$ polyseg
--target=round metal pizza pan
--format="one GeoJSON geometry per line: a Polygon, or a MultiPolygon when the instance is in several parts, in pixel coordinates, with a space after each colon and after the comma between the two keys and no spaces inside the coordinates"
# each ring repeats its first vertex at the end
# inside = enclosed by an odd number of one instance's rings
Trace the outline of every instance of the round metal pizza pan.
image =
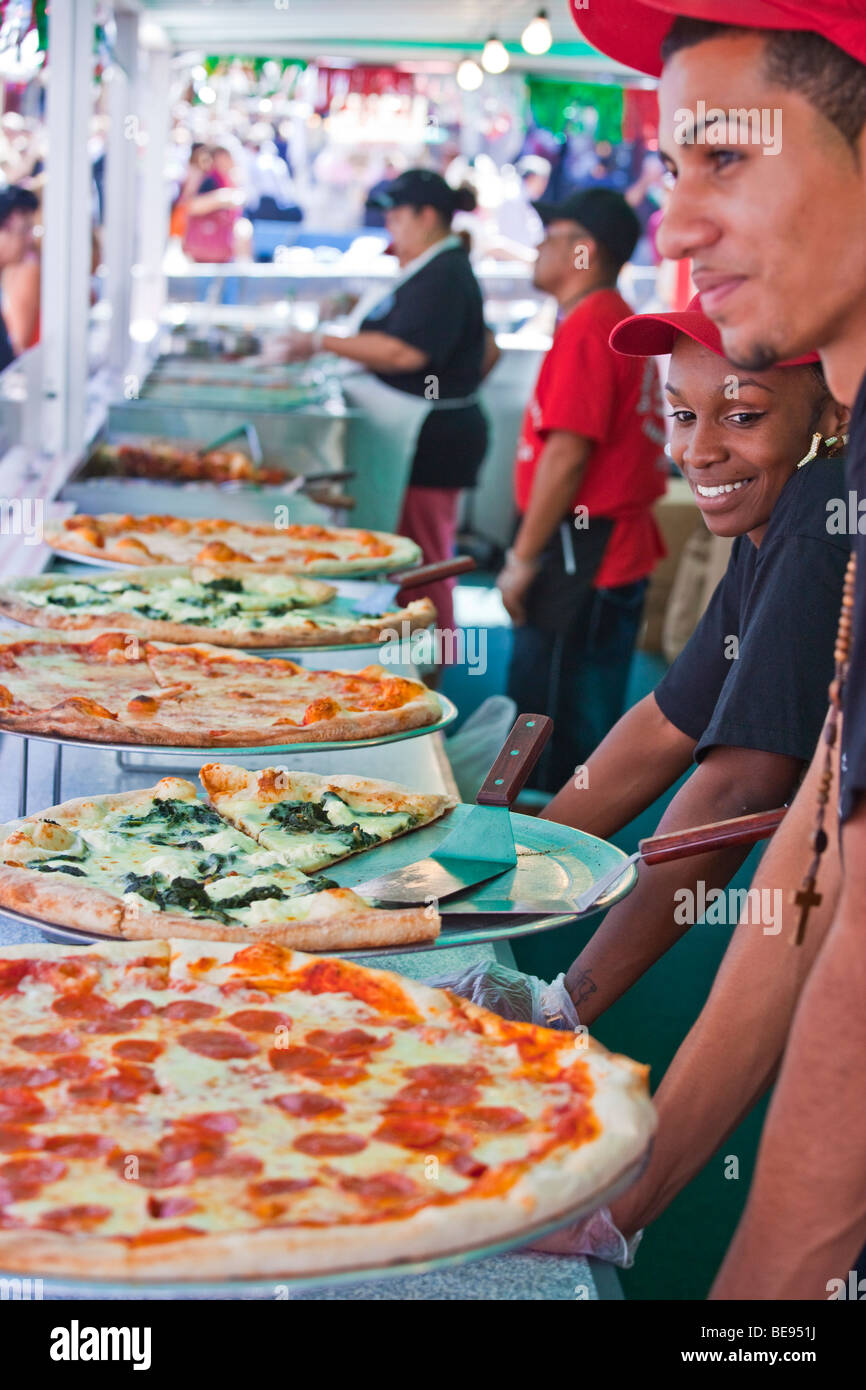
{"type": "MultiPolygon", "coordinates": [[[[113,1299],[126,1297],[138,1299],[260,1299],[281,1300],[307,1290],[338,1288],[410,1275],[421,1275],[460,1266],[516,1250],[550,1235],[608,1205],[639,1177],[649,1158],[649,1146],[638,1158],[585,1201],[540,1223],[530,1223],[521,1229],[492,1243],[472,1244],[419,1261],[400,1261],[387,1265],[370,1265],[311,1275],[274,1276],[267,1280],[160,1281],[122,1282],[91,1280],[70,1280],[54,1275],[42,1278],[40,1297],[45,1298],[113,1299]]],[[[0,1271],[0,1279],[16,1281],[26,1277],[34,1279],[39,1275],[23,1276],[14,1272],[0,1271]]]]}
{"type": "MultiPolygon", "coordinates": [[[[477,886],[466,898],[473,908],[451,927],[448,913],[443,913],[440,935],[434,940],[396,947],[380,946],[310,954],[332,954],[360,960],[373,958],[386,969],[390,957],[537,935],[604,911],[629,893],[637,879],[637,868],[617,846],[572,828],[539,818],[511,813],[518,861],[516,868],[494,880],[477,886]],[[622,878],[585,913],[560,913],[534,917],[512,916],[507,912],[508,901],[572,901],[620,862],[625,866],[622,878]]],[[[343,887],[353,887],[372,877],[398,869],[430,854],[439,842],[473,809],[462,803],[437,822],[328,867],[327,874],[343,887]]],[[[83,945],[118,939],[46,921],[0,906],[0,915],[36,929],[48,939],[66,944],[83,945]]]]}
{"type": "Polygon", "coordinates": [[[178,757],[186,756],[212,759],[215,754],[226,756],[264,756],[346,751],[370,747],[376,747],[438,732],[449,726],[457,717],[457,708],[452,701],[437,692],[436,696],[442,711],[440,718],[435,723],[376,737],[341,741],[297,742],[268,745],[251,744],[240,746],[213,745],[198,747],[79,739],[19,730],[3,729],[3,733],[40,742],[90,749],[94,751],[108,751],[178,757]]]}
{"type": "MultiPolygon", "coordinates": [[[[417,567],[421,562],[420,554],[416,560],[396,563],[391,560],[386,567],[372,563],[367,567],[331,571],[302,569],[292,572],[286,563],[287,572],[314,579],[346,579],[383,578],[397,569],[401,572],[417,567]]],[[[98,569],[134,571],[155,566],[142,566],[121,562],[105,557],[100,557],[52,548],[52,554],[54,558],[75,563],[81,566],[98,569]]],[[[198,563],[190,560],[189,564],[198,563]]]]}

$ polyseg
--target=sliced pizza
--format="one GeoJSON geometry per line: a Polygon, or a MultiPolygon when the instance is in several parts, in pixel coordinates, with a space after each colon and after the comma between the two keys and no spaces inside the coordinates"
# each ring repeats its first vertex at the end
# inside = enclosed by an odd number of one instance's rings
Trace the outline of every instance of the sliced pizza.
{"type": "Polygon", "coordinates": [[[452,797],[411,792],[393,783],[346,775],[326,776],[274,767],[255,772],[232,765],[212,763],[201,768],[200,779],[218,813],[266,849],[278,852],[285,862],[307,872],[320,870],[346,857],[395,838],[436,819],[457,804],[452,797]]]}
{"type": "Polygon", "coordinates": [[[132,565],[215,563],[253,563],[306,573],[333,575],[355,575],[401,569],[418,563],[422,554],[415,542],[395,534],[312,524],[279,525],[245,524],[217,518],[187,519],[166,515],[76,514],[45,528],[45,542],[57,550],[132,565]]]}
{"type": "Polygon", "coordinates": [[[376,614],[360,614],[327,583],[295,574],[271,572],[253,564],[235,565],[158,566],[137,570],[54,574],[12,580],[0,586],[0,613],[22,624],[64,631],[85,631],[117,624],[145,638],[180,643],[202,641],[244,649],[315,646],[372,642],[396,629],[400,634],[428,627],[436,618],[435,606],[426,598],[376,614]]]}
{"type": "Polygon", "coordinates": [[[400,976],[270,945],[172,940],[87,947],[24,945],[0,949],[0,1268],[42,1275],[133,1280],[263,1278],[368,1268],[447,1255],[502,1240],[525,1241],[543,1225],[595,1209],[641,1163],[656,1124],[644,1066],[611,1054],[588,1037],[505,1020],[456,996],[400,976]]]}
{"type": "Polygon", "coordinates": [[[280,657],[269,658],[209,644],[181,645],[142,641],[131,632],[111,631],[82,636],[47,631],[41,634],[0,633],[0,727],[23,733],[54,735],[103,742],[185,747],[256,746],[378,738],[436,724],[443,710],[437,696],[421,683],[391,674],[382,666],[368,666],[358,671],[312,670],[280,657]]]}
{"type": "Polygon", "coordinates": [[[153,788],[73,800],[22,821],[6,835],[0,848],[0,903],[40,919],[110,936],[143,939],[176,935],[239,941],[265,940],[324,950],[402,944],[435,938],[440,923],[436,913],[426,908],[393,911],[374,909],[355,893],[325,878],[309,877],[281,853],[267,849],[223,819],[217,811],[197,798],[195,787],[183,779],[166,777],[153,788]]]}

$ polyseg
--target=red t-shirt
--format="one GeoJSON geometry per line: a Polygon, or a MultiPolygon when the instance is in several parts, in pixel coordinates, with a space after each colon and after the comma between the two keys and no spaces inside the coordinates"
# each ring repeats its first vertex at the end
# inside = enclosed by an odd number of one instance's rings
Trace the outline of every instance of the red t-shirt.
{"type": "Polygon", "coordinates": [[[665,434],[659,376],[655,360],[622,356],[608,345],[613,326],[633,312],[615,289],[603,289],[587,295],[561,323],[541,367],[534,392],[524,416],[515,469],[515,495],[519,511],[527,510],[538,462],[549,431],[566,430],[594,441],[573,506],[587,507],[590,526],[593,515],[615,521],[594,582],[594,588],[618,587],[647,576],[667,551],[652,512],[653,502],[666,491],[668,470],[664,454],[665,434]]]}

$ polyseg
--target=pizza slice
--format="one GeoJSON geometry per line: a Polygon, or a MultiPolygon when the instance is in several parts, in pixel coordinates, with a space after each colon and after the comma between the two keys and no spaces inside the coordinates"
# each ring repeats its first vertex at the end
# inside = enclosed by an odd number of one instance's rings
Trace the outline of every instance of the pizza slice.
{"type": "Polygon", "coordinates": [[[371,908],[360,896],[324,877],[309,877],[277,851],[271,850],[225,821],[215,809],[198,799],[194,785],[170,776],[149,789],[73,800],[21,821],[0,844],[0,903],[41,919],[107,935],[141,940],[172,935],[234,941],[263,940],[324,949],[400,944],[436,937],[439,917],[425,908],[391,911],[371,908]]]}
{"type": "Polygon", "coordinates": [[[278,852],[287,863],[306,872],[316,871],[363,850],[384,843],[437,819],[457,803],[445,795],[414,793],[393,783],[347,775],[325,776],[273,767],[256,772],[216,762],[203,766],[199,777],[218,813],[266,849],[278,852]]]}

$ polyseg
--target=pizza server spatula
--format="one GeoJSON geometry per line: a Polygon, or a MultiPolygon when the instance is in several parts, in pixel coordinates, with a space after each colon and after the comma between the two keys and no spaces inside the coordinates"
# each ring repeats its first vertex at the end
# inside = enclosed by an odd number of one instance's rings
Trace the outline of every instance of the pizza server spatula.
{"type": "Polygon", "coordinates": [[[396,596],[401,589],[419,588],[430,583],[475,569],[476,563],[471,556],[457,556],[449,559],[389,574],[379,582],[322,577],[336,588],[339,596],[348,601],[353,610],[360,615],[378,616],[394,608],[396,596]]]}
{"type": "Polygon", "coordinates": [[[547,716],[526,713],[517,720],[476,797],[476,804],[460,825],[443,839],[432,855],[398,870],[353,886],[353,891],[379,907],[411,906],[441,900],[506,872],[517,862],[509,808],[526,782],[552,732],[554,722],[547,716]]]}

